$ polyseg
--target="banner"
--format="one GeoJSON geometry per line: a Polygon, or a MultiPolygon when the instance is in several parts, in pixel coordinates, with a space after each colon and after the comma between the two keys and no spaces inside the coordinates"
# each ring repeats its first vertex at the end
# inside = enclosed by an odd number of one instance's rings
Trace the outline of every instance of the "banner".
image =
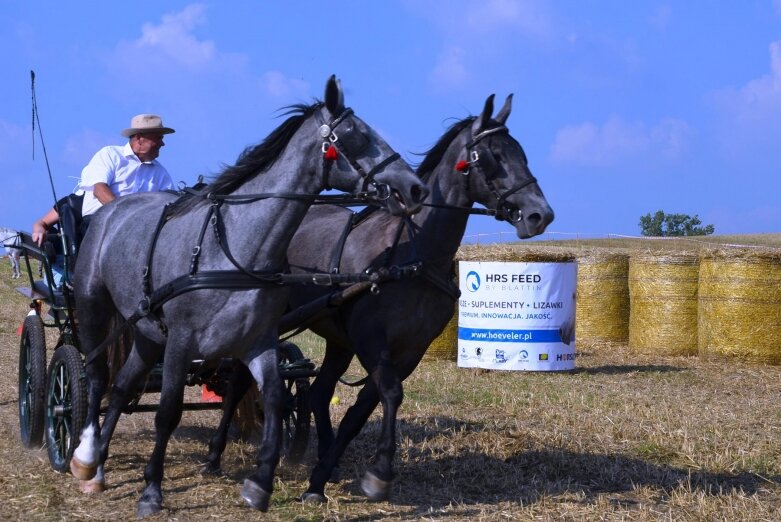
{"type": "Polygon", "coordinates": [[[471,262],[459,261],[459,284],[461,291],[458,312],[458,366],[507,370],[546,371],[569,370],[575,368],[575,329],[577,266],[575,262],[557,263],[531,262],[471,262]]]}

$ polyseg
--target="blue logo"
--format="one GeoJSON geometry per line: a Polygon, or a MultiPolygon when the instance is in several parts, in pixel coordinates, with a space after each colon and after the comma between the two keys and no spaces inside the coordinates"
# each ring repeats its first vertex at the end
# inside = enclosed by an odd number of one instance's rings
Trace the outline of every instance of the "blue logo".
{"type": "Polygon", "coordinates": [[[519,359],[524,360],[528,359],[528,354],[527,350],[521,350],[519,355],[519,359]]]}
{"type": "Polygon", "coordinates": [[[470,271],[466,277],[466,285],[469,291],[473,292],[477,291],[480,287],[481,283],[480,277],[478,273],[474,271],[470,271]]]}
{"type": "Polygon", "coordinates": [[[497,363],[506,363],[507,361],[504,350],[500,350],[498,348],[495,352],[495,357],[494,362],[497,363]]]}

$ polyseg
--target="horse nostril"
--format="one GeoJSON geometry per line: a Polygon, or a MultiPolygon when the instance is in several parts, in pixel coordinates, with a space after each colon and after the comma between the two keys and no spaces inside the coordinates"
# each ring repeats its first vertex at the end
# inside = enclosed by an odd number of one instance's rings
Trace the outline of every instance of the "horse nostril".
{"type": "Polygon", "coordinates": [[[539,213],[535,212],[533,213],[527,214],[524,218],[527,222],[527,224],[532,225],[536,227],[542,221],[542,217],[539,213]]]}

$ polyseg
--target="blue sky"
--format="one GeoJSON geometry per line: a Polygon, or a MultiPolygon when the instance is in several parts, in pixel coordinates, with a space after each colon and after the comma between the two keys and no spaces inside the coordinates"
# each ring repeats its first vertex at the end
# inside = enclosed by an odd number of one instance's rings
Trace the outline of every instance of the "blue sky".
{"type": "MultiPolygon", "coordinates": [[[[35,70],[38,107],[49,161],[59,196],[72,189],[84,165],[101,145],[123,143],[119,133],[136,113],[156,112],[178,132],[168,138],[160,159],[176,181],[194,182],[199,174],[210,176],[281,123],[277,109],[322,97],[325,80],[334,72],[341,79],[348,104],[410,162],[431,146],[454,119],[479,113],[487,96],[495,92],[499,101],[514,92],[513,110],[507,125],[525,149],[533,171],[557,216],[548,230],[561,233],[638,235],[640,215],[659,210],[697,215],[720,234],[781,232],[781,0],[679,1],[414,0],[313,2],[171,1],[151,3],[83,2],[1,2],[0,19],[5,36],[0,87],[0,180],[3,188],[0,225],[25,229],[53,203],[38,132],[32,154],[30,70],[35,70]]],[[[466,234],[511,232],[510,226],[482,216],[472,216],[466,234]]]]}

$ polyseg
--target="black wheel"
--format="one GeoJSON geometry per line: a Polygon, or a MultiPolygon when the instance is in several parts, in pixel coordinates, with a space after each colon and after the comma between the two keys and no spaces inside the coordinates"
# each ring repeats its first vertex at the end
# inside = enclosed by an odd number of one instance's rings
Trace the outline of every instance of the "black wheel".
{"type": "Polygon", "coordinates": [[[287,391],[286,403],[283,412],[283,429],[282,452],[290,462],[300,462],[306,452],[309,440],[311,419],[311,408],[309,394],[310,384],[308,378],[291,378],[284,379],[286,369],[294,369],[298,366],[310,364],[297,345],[290,342],[282,342],[279,347],[279,354],[280,370],[283,376],[287,391]]]}
{"type": "Polygon", "coordinates": [[[48,454],[51,466],[55,471],[62,472],[68,471],[71,457],[78,443],[79,437],[85,421],[87,408],[87,389],[83,363],[80,352],[72,345],[63,345],[55,350],[49,368],[49,382],[46,398],[46,439],[48,454]]]}
{"type": "Polygon", "coordinates": [[[30,314],[25,319],[21,336],[19,358],[19,414],[20,436],[22,444],[28,448],[41,447],[44,428],[44,406],[46,383],[46,351],[44,327],[41,318],[35,314],[30,314]]]}

